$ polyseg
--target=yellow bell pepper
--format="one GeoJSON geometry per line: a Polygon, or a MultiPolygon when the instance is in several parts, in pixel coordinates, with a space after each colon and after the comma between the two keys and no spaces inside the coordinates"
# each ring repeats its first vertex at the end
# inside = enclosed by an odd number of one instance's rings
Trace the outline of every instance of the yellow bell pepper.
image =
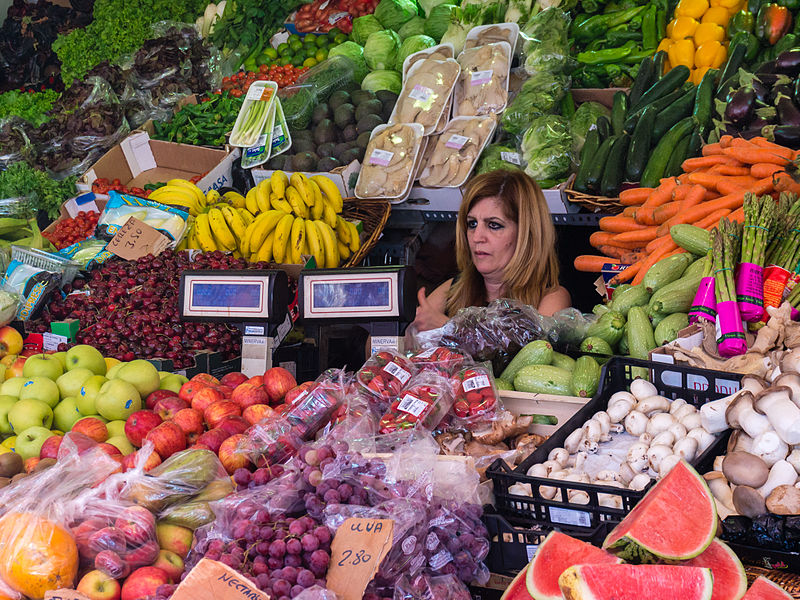
{"type": "Polygon", "coordinates": [[[741,9],[741,4],[740,0],[720,0],[719,5],[728,9],[735,12],[741,9]]]}
{"type": "Polygon", "coordinates": [[[714,23],[722,27],[727,27],[730,20],[731,16],[727,9],[721,6],[715,7],[711,6],[706,12],[701,19],[701,24],[714,23]]]}
{"type": "MultiPolygon", "coordinates": [[[[674,13],[676,17],[686,16],[695,19],[700,19],[709,8],[709,4],[708,0],[681,0],[677,6],[674,13]]],[[[737,2],[740,0],[731,0],[737,2]]]]}
{"type": "Polygon", "coordinates": [[[695,84],[695,85],[699,85],[706,72],[711,68],[703,65],[703,67],[699,67],[693,70],[691,74],[691,82],[695,84]]]}
{"type": "Polygon", "coordinates": [[[693,37],[699,25],[698,21],[691,17],[681,16],[673,20],[671,32],[669,36],[672,40],[677,41],[693,37]]]}
{"type": "Polygon", "coordinates": [[[695,44],[698,48],[707,42],[712,41],[722,42],[725,38],[725,29],[716,23],[701,23],[696,29],[693,36],[695,44]]]}
{"type": "Polygon", "coordinates": [[[703,67],[716,68],[723,64],[727,56],[727,49],[718,41],[714,40],[710,40],[698,47],[695,54],[694,59],[697,67],[703,67]]]}
{"type": "Polygon", "coordinates": [[[667,38],[662,39],[658,46],[656,51],[663,51],[667,52],[669,48],[674,42],[673,40],[667,37],[667,38]]]}
{"type": "Polygon", "coordinates": [[[690,39],[684,39],[676,41],[668,48],[668,58],[673,68],[678,65],[684,65],[691,69],[695,66],[695,49],[693,41],[690,39]]]}

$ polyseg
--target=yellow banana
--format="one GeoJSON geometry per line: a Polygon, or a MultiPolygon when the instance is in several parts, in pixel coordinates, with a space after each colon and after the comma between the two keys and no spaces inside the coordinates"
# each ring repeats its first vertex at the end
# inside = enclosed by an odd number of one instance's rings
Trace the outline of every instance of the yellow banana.
{"type": "Polygon", "coordinates": [[[339,255],[342,262],[346,261],[350,257],[351,253],[349,247],[341,241],[338,241],[337,244],[339,255]]]}
{"type": "Polygon", "coordinates": [[[257,196],[257,185],[248,191],[245,197],[245,206],[248,211],[254,215],[258,214],[260,212],[260,207],[258,203],[257,196]]]}
{"type": "Polygon", "coordinates": [[[225,219],[226,224],[236,239],[237,247],[241,250],[243,246],[244,235],[246,230],[246,225],[241,216],[235,208],[225,205],[220,209],[225,219]]]}
{"type": "Polygon", "coordinates": [[[171,186],[167,185],[154,191],[150,194],[149,198],[162,203],[177,204],[175,205],[191,207],[199,212],[199,207],[197,199],[191,192],[184,188],[177,186],[171,186]]]}
{"type": "Polygon", "coordinates": [[[168,186],[173,186],[182,188],[190,192],[198,203],[203,203],[205,199],[203,192],[197,187],[197,185],[187,180],[178,178],[174,178],[166,182],[168,186]]]}
{"type": "Polygon", "coordinates": [[[187,249],[194,250],[201,249],[200,245],[198,241],[197,236],[196,226],[193,224],[187,236],[188,238],[187,249]]]}
{"type": "Polygon", "coordinates": [[[256,199],[259,212],[266,212],[270,208],[269,204],[270,192],[270,185],[268,180],[261,181],[256,188],[256,199]]]}
{"type": "Polygon", "coordinates": [[[336,184],[329,178],[323,175],[315,175],[310,178],[317,183],[323,193],[332,204],[336,213],[341,213],[343,206],[342,196],[336,184]]]}
{"type": "Polygon", "coordinates": [[[199,210],[197,203],[192,200],[187,199],[183,196],[176,195],[169,193],[161,195],[153,200],[160,203],[177,207],[187,211],[191,216],[195,216],[204,211],[199,210]]]}
{"type": "Polygon", "coordinates": [[[333,206],[329,201],[324,201],[323,208],[323,214],[322,219],[327,225],[333,229],[337,226],[337,215],[333,206]]]}
{"type": "Polygon", "coordinates": [[[292,207],[288,201],[273,194],[270,198],[270,204],[273,209],[279,210],[288,214],[292,214],[292,207]]]}
{"type": "Polygon", "coordinates": [[[212,208],[209,212],[209,221],[213,235],[221,249],[231,251],[237,248],[237,244],[236,239],[226,222],[225,218],[222,212],[219,208],[212,208]]]}
{"type": "Polygon", "coordinates": [[[304,235],[303,242],[303,246],[301,252],[301,262],[302,260],[302,255],[308,256],[312,253],[310,253],[308,241],[307,236],[304,235]]]}
{"type": "Polygon", "coordinates": [[[258,249],[257,251],[250,256],[250,262],[272,262],[273,246],[273,240],[275,233],[273,229],[266,238],[263,243],[258,249]]]}
{"type": "Polygon", "coordinates": [[[288,247],[289,237],[294,220],[292,215],[286,214],[281,219],[275,229],[275,235],[273,241],[273,258],[276,263],[283,263],[286,257],[286,251],[288,247]]]}
{"type": "Polygon", "coordinates": [[[324,268],[325,258],[323,243],[320,237],[320,233],[316,226],[315,222],[311,220],[305,220],[306,237],[308,244],[310,253],[314,256],[316,262],[317,268],[324,268]]]}
{"type": "Polygon", "coordinates": [[[221,201],[221,196],[217,190],[212,189],[207,192],[204,202],[200,202],[206,206],[211,206],[221,201]]]}
{"type": "Polygon", "coordinates": [[[361,242],[360,235],[356,227],[351,221],[345,220],[345,223],[349,230],[350,234],[350,238],[348,242],[348,245],[351,251],[355,253],[359,250],[361,246],[361,242]]]}
{"type": "Polygon", "coordinates": [[[185,235],[177,245],[175,249],[177,251],[179,251],[188,249],[188,244],[189,236],[185,235]]]}
{"type": "Polygon", "coordinates": [[[344,220],[341,216],[337,215],[336,218],[337,221],[336,225],[335,230],[337,234],[337,238],[346,245],[348,245],[350,240],[350,230],[347,226],[344,220]]]}
{"type": "Polygon", "coordinates": [[[286,198],[289,203],[290,204],[295,215],[302,217],[306,220],[309,216],[309,212],[298,191],[293,186],[289,186],[286,190],[286,198]]]}
{"type": "Polygon", "coordinates": [[[302,173],[294,172],[290,178],[290,183],[297,191],[306,206],[310,206],[313,204],[314,198],[313,194],[307,185],[308,179],[302,173]]]}
{"type": "Polygon", "coordinates": [[[324,211],[324,200],[319,186],[311,180],[307,180],[307,183],[314,197],[314,201],[310,207],[311,209],[311,218],[315,220],[321,219],[324,211]]]}
{"type": "Polygon", "coordinates": [[[301,258],[303,247],[305,240],[305,233],[304,218],[298,217],[294,219],[291,230],[289,248],[289,259],[292,264],[301,264],[301,258]]]}
{"type": "Polygon", "coordinates": [[[278,223],[287,213],[276,210],[271,210],[264,213],[260,214],[251,225],[245,235],[247,239],[247,249],[251,254],[257,252],[267,237],[276,227],[278,223]]]}
{"type": "Polygon", "coordinates": [[[315,221],[318,230],[321,232],[321,237],[323,241],[323,246],[325,257],[325,268],[337,268],[339,265],[339,254],[336,237],[332,229],[323,221],[315,221]]]}
{"type": "Polygon", "coordinates": [[[238,213],[239,213],[246,226],[249,226],[253,221],[255,217],[252,213],[245,208],[241,208],[243,209],[238,209],[238,213]]]}
{"type": "Polygon", "coordinates": [[[270,181],[271,192],[275,194],[280,198],[285,198],[285,189],[289,182],[289,178],[286,173],[280,170],[275,170],[271,176],[270,181]]]}
{"type": "Polygon", "coordinates": [[[195,220],[194,227],[196,230],[198,245],[205,252],[212,252],[218,249],[214,239],[210,226],[208,213],[200,213],[195,220]]]}
{"type": "Polygon", "coordinates": [[[245,207],[246,203],[246,198],[239,193],[234,191],[229,191],[223,194],[223,198],[227,200],[232,206],[236,208],[240,208],[245,207]]]}

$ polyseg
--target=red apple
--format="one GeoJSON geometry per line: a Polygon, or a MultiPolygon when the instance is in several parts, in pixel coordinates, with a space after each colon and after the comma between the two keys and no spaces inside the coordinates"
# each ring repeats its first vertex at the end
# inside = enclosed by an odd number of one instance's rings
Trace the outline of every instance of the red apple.
{"type": "Polygon", "coordinates": [[[251,425],[255,424],[267,417],[273,413],[273,409],[265,404],[259,404],[245,408],[242,414],[243,418],[251,425]]]}
{"type": "MultiPolygon", "coordinates": [[[[213,451],[210,447],[205,444],[197,442],[188,447],[187,449],[196,450],[206,450],[213,451]]],[[[188,438],[187,436],[187,440],[188,442],[188,438]]]]}
{"type": "Polygon", "coordinates": [[[249,383],[258,386],[260,386],[264,384],[264,380],[263,376],[259,375],[258,376],[250,377],[252,378],[248,379],[246,383],[249,383]]]}
{"type": "MultiPolygon", "coordinates": [[[[126,471],[135,467],[139,456],[141,456],[142,449],[136,451],[123,457],[123,467],[126,471]]],[[[146,458],[143,469],[146,472],[158,465],[162,462],[161,458],[156,451],[152,451],[146,458]]]]}
{"type": "Polygon", "coordinates": [[[154,411],[165,421],[172,419],[178,411],[189,407],[189,403],[181,398],[173,396],[161,399],[155,404],[154,411]]]}
{"type": "Polygon", "coordinates": [[[193,396],[191,403],[191,407],[202,412],[204,412],[206,408],[215,402],[220,401],[224,399],[222,392],[212,387],[207,386],[200,390],[193,396]]]}
{"type": "Polygon", "coordinates": [[[73,535],[78,542],[84,542],[88,545],[88,541],[91,535],[108,525],[107,519],[98,517],[91,517],[81,522],[76,526],[72,528],[73,535]]]}
{"type": "Polygon", "coordinates": [[[219,385],[213,388],[217,390],[222,394],[224,399],[230,399],[233,392],[235,388],[228,386],[224,385],[219,385]]]}
{"type": "Polygon", "coordinates": [[[208,387],[205,383],[201,382],[189,381],[180,388],[178,396],[186,401],[191,403],[192,399],[199,391],[208,387]]]}
{"type": "Polygon", "coordinates": [[[25,473],[32,473],[34,469],[42,459],[39,457],[32,457],[25,459],[24,464],[23,463],[25,473]]]}
{"type": "Polygon", "coordinates": [[[158,543],[154,540],[149,540],[137,548],[129,551],[125,557],[129,565],[133,568],[150,565],[155,561],[158,555],[159,549],[158,543]]]}
{"type": "Polygon", "coordinates": [[[59,448],[59,459],[66,455],[76,452],[81,455],[95,447],[98,443],[82,433],[70,431],[63,436],[63,442],[59,448]]]}
{"type": "Polygon", "coordinates": [[[199,434],[205,431],[203,420],[203,413],[197,409],[191,408],[185,408],[180,410],[173,416],[172,421],[178,425],[183,430],[187,437],[191,434],[199,434]]]}
{"type": "Polygon", "coordinates": [[[115,446],[106,442],[98,444],[98,448],[102,449],[106,454],[113,457],[117,455],[122,456],[121,451],[115,446]]]}
{"type": "Polygon", "coordinates": [[[123,514],[116,519],[115,526],[122,532],[130,546],[138,546],[153,538],[155,534],[155,517],[146,507],[135,505],[126,508],[123,514]]]}
{"type": "Polygon", "coordinates": [[[204,383],[208,385],[220,385],[220,380],[213,376],[207,373],[199,373],[191,378],[189,382],[200,382],[204,383]]]}
{"type": "Polygon", "coordinates": [[[59,447],[63,441],[63,437],[59,435],[55,435],[48,437],[42,445],[40,452],[39,458],[43,459],[50,458],[57,459],[59,447]]]}
{"type": "Polygon", "coordinates": [[[94,561],[94,568],[114,579],[122,579],[130,574],[131,567],[118,553],[111,550],[103,550],[96,554],[94,561]]]}
{"type": "Polygon", "coordinates": [[[140,600],[149,596],[155,595],[155,590],[161,585],[169,583],[169,577],[162,569],[150,566],[145,566],[135,570],[123,584],[121,592],[121,600],[140,600]]]}
{"type": "Polygon", "coordinates": [[[183,430],[175,423],[168,421],[162,423],[153,429],[146,435],[145,439],[152,442],[155,450],[164,460],[173,454],[186,448],[186,439],[183,430]]]}
{"type": "Polygon", "coordinates": [[[162,420],[160,416],[151,410],[139,410],[130,415],[126,421],[125,426],[125,432],[126,436],[131,443],[137,447],[141,447],[147,434],[157,426],[161,424],[162,420]]]}
{"type": "Polygon", "coordinates": [[[91,600],[120,600],[121,594],[121,588],[120,583],[100,570],[88,571],[80,580],[75,589],[91,600]]]}
{"type": "Polygon", "coordinates": [[[192,545],[193,539],[193,530],[177,525],[165,523],[158,523],[156,527],[156,533],[159,545],[161,549],[173,552],[185,559],[192,545]]]}
{"type": "Polygon", "coordinates": [[[99,443],[105,442],[109,438],[108,430],[104,422],[94,417],[84,417],[75,423],[72,427],[71,431],[81,433],[93,440],[99,443]]]}
{"type": "Polygon", "coordinates": [[[220,380],[220,384],[234,388],[236,388],[240,384],[246,382],[249,378],[241,372],[232,372],[225,374],[220,380]]]}
{"type": "Polygon", "coordinates": [[[289,405],[294,405],[298,398],[302,398],[307,393],[317,385],[317,383],[313,381],[307,381],[293,388],[287,392],[284,398],[284,402],[289,405]]]}
{"type": "Polygon", "coordinates": [[[195,444],[199,438],[200,434],[200,433],[193,432],[193,433],[186,434],[186,438],[187,446],[191,446],[195,444]]]}
{"type": "MultiPolygon", "coordinates": [[[[113,473],[122,473],[124,470],[123,461],[125,457],[120,453],[118,454],[109,454],[109,458],[116,462],[119,466],[111,472],[113,473]]],[[[101,481],[96,482],[99,484],[101,481]]]]}
{"type": "Polygon", "coordinates": [[[243,449],[239,449],[240,442],[246,439],[247,435],[239,434],[231,436],[223,442],[219,450],[218,454],[220,461],[226,469],[229,474],[233,474],[236,469],[249,466],[250,461],[243,449]]]}
{"type": "Polygon", "coordinates": [[[204,419],[210,428],[215,428],[222,419],[229,416],[241,416],[242,409],[235,402],[224,400],[220,400],[210,405],[204,412],[204,419]]]}
{"type": "Polygon", "coordinates": [[[258,404],[269,404],[269,397],[264,386],[258,386],[248,383],[243,383],[235,388],[231,396],[231,400],[244,409],[250,406],[258,404]]]}
{"type": "Polygon", "coordinates": [[[217,428],[224,430],[230,435],[240,434],[245,432],[250,427],[247,421],[241,417],[235,416],[230,416],[223,419],[217,424],[217,428]]]}
{"type": "Polygon", "coordinates": [[[147,396],[145,400],[146,408],[152,410],[155,406],[158,401],[165,398],[179,396],[174,391],[170,390],[156,390],[147,396]]]}
{"type": "Polygon", "coordinates": [[[281,402],[288,391],[297,386],[297,382],[294,376],[287,370],[281,367],[271,367],[264,375],[264,386],[272,404],[276,404],[281,402]]]}
{"type": "Polygon", "coordinates": [[[218,452],[221,445],[230,435],[224,430],[218,428],[214,428],[200,435],[196,444],[205,446],[216,454],[218,452]]]}
{"type": "Polygon", "coordinates": [[[181,581],[179,580],[184,570],[184,560],[176,553],[168,550],[160,549],[158,557],[152,566],[162,569],[169,577],[174,582],[181,581]]]}
{"type": "Polygon", "coordinates": [[[119,554],[126,552],[126,540],[122,531],[115,527],[103,527],[91,535],[88,539],[88,547],[93,553],[98,553],[104,550],[110,550],[119,554]]]}

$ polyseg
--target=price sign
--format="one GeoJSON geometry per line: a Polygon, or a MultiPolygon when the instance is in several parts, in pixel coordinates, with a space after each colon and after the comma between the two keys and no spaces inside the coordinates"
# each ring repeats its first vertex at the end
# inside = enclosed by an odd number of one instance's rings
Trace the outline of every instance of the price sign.
{"type": "Polygon", "coordinates": [[[346,600],[360,600],[367,586],[374,576],[380,564],[391,548],[393,533],[393,520],[387,519],[348,518],[337,530],[331,546],[331,560],[327,578],[327,587],[346,600]]]}
{"type": "Polygon", "coordinates": [[[221,563],[203,557],[179,585],[172,596],[172,600],[218,600],[222,599],[231,600],[269,600],[269,596],[260,590],[249,580],[240,573],[221,563]]]}
{"type": "Polygon", "coordinates": [[[89,600],[89,598],[83,594],[75,590],[67,589],[60,589],[58,590],[45,592],[44,599],[47,600],[89,600]]]}
{"type": "Polygon", "coordinates": [[[134,217],[130,217],[108,244],[107,250],[126,260],[136,260],[149,254],[156,256],[168,247],[170,242],[169,238],[150,226],[134,217]]]}

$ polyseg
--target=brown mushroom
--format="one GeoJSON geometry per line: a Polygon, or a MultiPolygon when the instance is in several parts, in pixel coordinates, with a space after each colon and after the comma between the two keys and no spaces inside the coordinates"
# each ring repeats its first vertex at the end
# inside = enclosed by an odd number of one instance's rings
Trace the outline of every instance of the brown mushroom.
{"type": "Polygon", "coordinates": [[[727,408],[725,416],[727,422],[730,427],[734,429],[740,429],[739,416],[746,409],[752,409],[752,404],[754,400],[754,396],[752,392],[745,392],[735,396],[727,408]]]}
{"type": "Polygon", "coordinates": [[[766,500],[766,506],[769,511],[774,514],[785,515],[796,515],[800,514],[800,490],[792,485],[779,485],[769,495],[766,500]]]}
{"type": "MultiPolygon", "coordinates": [[[[791,445],[800,443],[800,408],[792,401],[791,388],[784,386],[774,386],[756,397],[753,406],[756,411],[766,415],[770,424],[784,442],[791,445]]],[[[750,417],[739,414],[740,421],[750,417]]],[[[747,422],[743,422],[743,428],[747,430],[747,422]]]]}
{"type": "Polygon", "coordinates": [[[762,378],[751,374],[746,374],[741,381],[741,389],[749,391],[754,394],[757,394],[766,389],[771,385],[768,382],[762,378]]]}
{"type": "Polygon", "coordinates": [[[757,490],[749,486],[743,485],[738,485],[733,492],[733,500],[734,506],[739,514],[752,518],[758,517],[767,513],[767,509],[764,499],[757,490]]]}
{"type": "Polygon", "coordinates": [[[769,468],[761,458],[745,452],[736,451],[728,454],[723,460],[722,467],[723,472],[728,481],[733,484],[739,486],[749,486],[754,488],[758,488],[766,483],[769,473],[769,468]]]}

